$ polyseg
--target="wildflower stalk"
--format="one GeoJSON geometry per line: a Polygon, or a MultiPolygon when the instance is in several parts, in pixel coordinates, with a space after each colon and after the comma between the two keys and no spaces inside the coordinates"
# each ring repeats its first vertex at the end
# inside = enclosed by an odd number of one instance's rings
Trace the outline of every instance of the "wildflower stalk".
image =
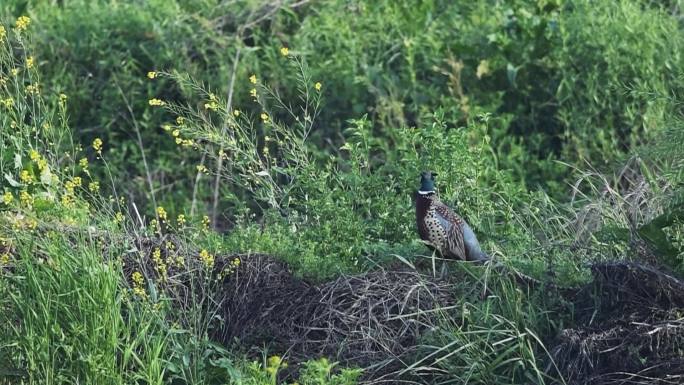
{"type": "Polygon", "coordinates": [[[149,185],[150,193],[152,199],[153,207],[158,207],[155,194],[151,175],[148,163],[145,154],[144,148],[140,131],[135,115],[131,107],[129,102],[119,84],[115,79],[115,83],[128,110],[130,114],[134,129],[135,129],[138,145],[139,147],[148,185],[149,185]]]}
{"type": "MultiPolygon", "coordinates": [[[[223,165],[223,156],[218,156],[217,163],[217,169],[214,182],[213,196],[211,214],[211,222],[215,229],[216,227],[216,221],[218,209],[219,189],[220,186],[221,172],[223,165]]],[[[232,99],[233,97],[236,74],[241,52],[241,46],[238,46],[234,58],[227,99],[226,110],[229,113],[232,109],[232,99]]],[[[227,119],[231,119],[228,117],[224,119],[221,132],[221,137],[225,136],[227,129],[227,119]]],[[[222,154],[225,148],[223,144],[221,144],[219,153],[222,154]]],[[[241,41],[239,33],[237,41],[241,41]]]]}

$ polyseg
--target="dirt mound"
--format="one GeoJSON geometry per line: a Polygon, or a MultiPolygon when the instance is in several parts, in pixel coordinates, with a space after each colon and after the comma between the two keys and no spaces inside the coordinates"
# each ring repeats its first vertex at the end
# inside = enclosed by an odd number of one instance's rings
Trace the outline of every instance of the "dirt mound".
{"type": "Polygon", "coordinates": [[[248,346],[270,345],[287,352],[290,359],[326,356],[347,365],[364,367],[366,376],[376,377],[399,368],[401,359],[412,352],[421,333],[436,325],[436,314],[434,310],[453,304],[453,286],[409,270],[390,271],[380,270],[360,275],[342,276],[335,280],[317,285],[312,285],[292,276],[284,265],[265,255],[240,256],[244,262],[236,272],[226,279],[222,287],[226,295],[222,297],[221,317],[224,321],[216,337],[224,343],[230,343],[236,338],[248,346]]]}
{"type": "Polygon", "coordinates": [[[578,293],[575,298],[577,328],[562,331],[552,352],[555,363],[568,384],[596,385],[657,384],[684,384],[684,281],[651,267],[630,263],[604,263],[592,265],[593,282],[578,293]]]}

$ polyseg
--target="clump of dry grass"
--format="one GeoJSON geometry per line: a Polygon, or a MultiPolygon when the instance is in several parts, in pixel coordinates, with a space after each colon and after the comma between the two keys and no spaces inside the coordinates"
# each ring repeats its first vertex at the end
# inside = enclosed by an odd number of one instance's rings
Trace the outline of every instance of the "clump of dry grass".
{"type": "Polygon", "coordinates": [[[602,263],[591,266],[595,281],[577,293],[576,306],[578,324],[575,328],[562,331],[552,352],[554,360],[564,378],[571,384],[613,385],[622,384],[680,384],[684,379],[684,361],[681,348],[684,344],[684,282],[664,272],[647,266],[631,263],[602,263]]]}

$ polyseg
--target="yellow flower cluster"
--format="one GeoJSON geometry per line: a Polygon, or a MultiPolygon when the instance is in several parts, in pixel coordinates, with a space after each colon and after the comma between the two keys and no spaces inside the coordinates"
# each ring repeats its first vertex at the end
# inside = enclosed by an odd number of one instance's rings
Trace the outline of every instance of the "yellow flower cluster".
{"type": "Polygon", "coordinates": [[[164,106],[166,103],[163,101],[157,98],[153,98],[148,101],[148,102],[150,106],[164,106]]]}
{"type": "Polygon", "coordinates": [[[223,270],[219,273],[217,278],[220,280],[229,275],[233,273],[240,265],[241,261],[240,259],[236,257],[230,263],[225,266],[223,270]]]}
{"type": "Polygon", "coordinates": [[[31,150],[29,154],[30,159],[34,162],[35,162],[39,170],[42,171],[46,169],[48,165],[48,164],[47,160],[42,157],[39,152],[35,150],[31,150]]]}
{"type": "Polygon", "coordinates": [[[22,182],[29,185],[33,183],[34,181],[33,175],[27,170],[22,170],[19,175],[19,177],[21,181],[22,182]]]}
{"type": "Polygon", "coordinates": [[[92,144],[93,149],[99,154],[101,154],[103,143],[103,141],[99,138],[95,138],[92,144]]]}
{"type": "Polygon", "coordinates": [[[142,299],[144,299],[148,296],[144,288],[144,278],[143,276],[140,272],[136,271],[132,274],[131,278],[133,283],[133,290],[134,294],[142,299]]]}
{"type": "Polygon", "coordinates": [[[114,218],[117,223],[122,223],[125,218],[122,212],[118,211],[115,215],[115,218],[114,218]]]}
{"type": "Polygon", "coordinates": [[[16,20],[15,27],[17,31],[23,31],[27,30],[27,29],[30,24],[31,20],[29,17],[25,16],[21,16],[16,20]]]}
{"type": "Polygon", "coordinates": [[[267,113],[263,112],[262,112],[260,116],[263,122],[265,123],[269,121],[269,115],[267,113]]]}
{"type": "Polygon", "coordinates": [[[282,47],[280,50],[281,55],[284,56],[288,56],[289,54],[289,48],[287,47],[282,47]]]}
{"type": "Polygon", "coordinates": [[[22,206],[29,207],[29,208],[33,205],[34,201],[34,197],[29,193],[25,190],[24,190],[20,192],[20,202],[22,206]]]}
{"type": "Polygon", "coordinates": [[[268,358],[267,363],[266,372],[270,374],[271,376],[275,376],[275,375],[279,369],[283,369],[288,367],[287,363],[279,356],[275,355],[268,358]]]}
{"type": "Polygon", "coordinates": [[[211,224],[210,218],[206,215],[204,215],[202,221],[202,226],[204,230],[208,230],[209,228],[210,222],[211,224]]]}
{"type": "Polygon", "coordinates": [[[252,84],[256,84],[257,82],[257,78],[255,74],[252,74],[249,79],[249,80],[252,84]]]}
{"type": "Polygon", "coordinates": [[[0,255],[0,266],[4,266],[8,265],[10,261],[10,257],[9,253],[2,253],[4,254],[0,255]]]}
{"type": "Polygon", "coordinates": [[[322,87],[322,84],[320,82],[316,82],[314,86],[314,88],[318,91],[320,91],[322,87]]]}
{"type": "Polygon", "coordinates": [[[155,248],[152,254],[152,258],[155,264],[155,268],[161,278],[162,282],[166,281],[168,277],[167,266],[161,256],[161,252],[160,248],[155,248]]]}
{"type": "Polygon", "coordinates": [[[28,84],[30,85],[26,86],[26,90],[27,94],[32,95],[36,95],[40,94],[40,89],[39,84],[28,84]]]}
{"type": "Polygon", "coordinates": [[[205,265],[206,268],[212,268],[214,265],[215,260],[213,255],[210,254],[206,249],[202,249],[199,254],[199,258],[201,262],[205,265]]]}
{"type": "Polygon", "coordinates": [[[160,206],[158,208],[157,206],[156,212],[159,218],[162,222],[165,222],[167,219],[167,213],[164,207],[160,206]]]}
{"type": "Polygon", "coordinates": [[[2,200],[5,205],[9,205],[13,202],[14,198],[13,194],[11,192],[7,191],[3,194],[2,199],[2,200]]]}
{"type": "Polygon", "coordinates": [[[91,182],[90,182],[88,186],[89,190],[93,193],[96,193],[100,191],[100,186],[99,182],[95,181],[91,182]]]}
{"type": "Polygon", "coordinates": [[[179,227],[183,227],[186,223],[186,219],[184,214],[179,214],[177,217],[177,224],[179,227]]]}
{"type": "MultiPolygon", "coordinates": [[[[171,125],[166,124],[162,126],[164,131],[171,132],[171,136],[173,136],[176,144],[185,147],[190,147],[195,145],[194,141],[190,139],[185,139],[181,137],[181,129],[175,129],[171,131],[171,125]]],[[[182,122],[178,124],[181,125],[183,121],[182,117],[178,117],[176,122],[182,122]]]]}
{"type": "Polygon", "coordinates": [[[211,93],[209,95],[209,101],[204,105],[205,109],[211,110],[213,111],[217,111],[219,107],[218,100],[215,94],[211,93]]]}
{"type": "Polygon", "coordinates": [[[6,34],[6,30],[4,26],[0,25],[0,43],[5,38],[6,34]]]}
{"type": "Polygon", "coordinates": [[[155,79],[157,76],[157,72],[153,71],[151,71],[147,73],[147,77],[150,79],[155,79]]]}
{"type": "Polygon", "coordinates": [[[201,164],[199,165],[197,165],[196,168],[199,173],[207,173],[208,171],[207,167],[205,165],[201,164]]]}
{"type": "Polygon", "coordinates": [[[14,104],[14,100],[10,97],[0,100],[0,102],[5,108],[10,109],[14,104]]]}

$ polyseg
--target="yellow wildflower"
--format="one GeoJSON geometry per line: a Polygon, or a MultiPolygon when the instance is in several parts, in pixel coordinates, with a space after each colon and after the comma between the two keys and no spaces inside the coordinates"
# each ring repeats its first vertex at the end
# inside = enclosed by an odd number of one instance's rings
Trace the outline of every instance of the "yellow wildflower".
{"type": "Polygon", "coordinates": [[[20,16],[16,21],[15,26],[18,31],[23,31],[27,29],[31,21],[30,17],[24,16],[20,16]]]}
{"type": "Polygon", "coordinates": [[[20,201],[23,206],[27,206],[28,207],[32,206],[32,205],[34,201],[34,197],[29,193],[25,190],[22,190],[20,194],[20,201]]]}
{"type": "Polygon", "coordinates": [[[177,222],[178,226],[184,226],[186,223],[186,219],[184,214],[179,214],[177,218],[177,222]]]}
{"type": "Polygon", "coordinates": [[[236,110],[233,111],[233,115],[236,117],[239,117],[240,113],[240,111],[236,109],[236,110]]]}
{"type": "Polygon", "coordinates": [[[64,105],[66,102],[68,98],[67,94],[61,93],[59,95],[59,101],[60,105],[64,105]]]}
{"type": "Polygon", "coordinates": [[[183,139],[179,137],[178,136],[175,140],[175,141],[177,145],[181,145],[183,143],[183,139]]]}
{"type": "Polygon", "coordinates": [[[119,223],[123,222],[124,218],[124,216],[122,212],[118,211],[115,215],[115,221],[119,223]]]}
{"type": "Polygon", "coordinates": [[[175,129],[174,131],[173,129],[172,136],[175,137],[179,137],[180,133],[180,130],[179,129],[175,129]]]}
{"type": "Polygon", "coordinates": [[[204,265],[208,268],[212,268],[214,264],[214,256],[209,253],[206,249],[202,249],[199,254],[199,258],[204,265]]]}
{"type": "Polygon", "coordinates": [[[281,55],[284,56],[288,56],[289,54],[289,48],[287,47],[282,47],[280,50],[281,55]]]}
{"type": "Polygon", "coordinates": [[[31,218],[26,220],[25,223],[26,228],[30,230],[34,230],[37,228],[38,222],[34,219],[31,218]]]}
{"type": "Polygon", "coordinates": [[[256,75],[252,74],[254,75],[251,75],[249,79],[251,83],[255,84],[257,83],[257,79],[256,75]]]}
{"type": "Polygon", "coordinates": [[[26,86],[26,92],[29,94],[34,94],[36,95],[40,93],[40,86],[37,84],[28,84],[30,85],[26,86]]]}
{"type": "Polygon", "coordinates": [[[155,248],[152,254],[152,258],[155,263],[155,268],[160,275],[163,281],[164,279],[164,282],[167,278],[167,266],[165,262],[163,260],[161,256],[161,252],[160,248],[155,248]]]}
{"type": "Polygon", "coordinates": [[[316,82],[314,86],[314,88],[318,91],[320,91],[322,87],[322,84],[320,82],[316,82]]]}
{"type": "Polygon", "coordinates": [[[22,182],[26,184],[32,184],[34,179],[33,180],[33,175],[30,174],[28,170],[22,170],[20,173],[19,177],[22,182]]]}
{"type": "Polygon", "coordinates": [[[148,101],[148,102],[150,106],[164,106],[165,104],[165,102],[157,98],[153,98],[148,101]]]}
{"type": "Polygon", "coordinates": [[[9,109],[10,108],[14,105],[14,100],[10,97],[7,98],[0,101],[4,106],[5,107],[9,109]]]}
{"type": "Polygon", "coordinates": [[[0,41],[2,41],[6,35],[6,30],[4,26],[0,25],[0,41]]]}
{"type": "Polygon", "coordinates": [[[95,193],[99,192],[100,188],[99,182],[95,181],[94,182],[90,182],[88,187],[91,192],[95,193]]]}
{"type": "Polygon", "coordinates": [[[41,158],[40,154],[36,150],[32,150],[29,152],[29,156],[31,160],[35,162],[41,158]]]}
{"type": "Polygon", "coordinates": [[[208,170],[207,169],[203,164],[201,164],[196,167],[196,168],[199,173],[207,173],[208,170]]]}
{"type": "Polygon", "coordinates": [[[139,272],[137,271],[133,273],[131,278],[132,278],[133,283],[137,285],[141,285],[144,283],[144,279],[142,274],[139,272]]]}
{"type": "Polygon", "coordinates": [[[45,159],[39,159],[36,163],[39,170],[42,171],[46,169],[48,165],[47,160],[45,159]]]}
{"type": "Polygon", "coordinates": [[[89,163],[88,159],[84,157],[79,160],[79,164],[83,169],[87,169],[89,165],[89,163]]]}
{"type": "Polygon", "coordinates": [[[30,69],[31,68],[34,66],[34,58],[33,56],[29,56],[26,60],[26,67],[30,69]]]}
{"type": "Polygon", "coordinates": [[[202,221],[203,228],[205,229],[205,230],[209,228],[210,222],[210,218],[206,215],[204,215],[202,221]]]}
{"type": "Polygon", "coordinates": [[[256,88],[252,88],[250,91],[250,95],[255,98],[257,97],[257,92],[256,88]]]}
{"type": "Polygon", "coordinates": [[[103,145],[103,141],[99,138],[95,138],[92,144],[93,149],[99,154],[101,154],[102,147],[103,145]]]}
{"type": "Polygon", "coordinates": [[[9,264],[10,260],[10,255],[7,253],[5,253],[0,256],[0,266],[7,265],[9,264]]]}
{"type": "Polygon", "coordinates": [[[67,192],[67,194],[73,194],[74,192],[75,186],[73,182],[74,181],[67,181],[65,184],[65,189],[67,192]]]}
{"type": "Polygon", "coordinates": [[[78,176],[72,178],[72,182],[75,187],[81,187],[82,183],[82,178],[78,176]]]}
{"type": "Polygon", "coordinates": [[[142,274],[137,271],[132,274],[131,278],[133,282],[133,290],[134,294],[141,298],[146,298],[146,293],[144,287],[143,288],[144,282],[144,278],[142,274]]]}
{"type": "Polygon", "coordinates": [[[170,131],[171,129],[171,125],[167,124],[164,124],[162,127],[164,131],[170,131]]]}
{"type": "Polygon", "coordinates": [[[165,221],[167,218],[167,213],[163,207],[162,206],[158,206],[156,211],[159,218],[163,221],[165,221]]]}
{"type": "Polygon", "coordinates": [[[184,118],[180,116],[179,115],[176,119],[176,123],[179,125],[183,125],[184,123],[184,118]]]}
{"type": "Polygon", "coordinates": [[[147,74],[147,77],[150,79],[155,79],[157,76],[157,72],[153,71],[149,71],[147,74]]]}
{"type": "Polygon", "coordinates": [[[269,118],[268,114],[264,112],[262,112],[260,116],[263,122],[268,122],[269,118]]]}
{"type": "Polygon", "coordinates": [[[11,204],[14,199],[14,197],[12,193],[8,191],[4,193],[2,199],[4,204],[7,205],[11,204]]]}
{"type": "Polygon", "coordinates": [[[12,68],[10,71],[10,72],[12,75],[13,76],[17,76],[19,72],[19,69],[17,68],[12,68]]]}
{"type": "Polygon", "coordinates": [[[215,111],[218,110],[219,106],[217,102],[213,100],[209,102],[204,104],[204,108],[206,109],[215,111]]]}

